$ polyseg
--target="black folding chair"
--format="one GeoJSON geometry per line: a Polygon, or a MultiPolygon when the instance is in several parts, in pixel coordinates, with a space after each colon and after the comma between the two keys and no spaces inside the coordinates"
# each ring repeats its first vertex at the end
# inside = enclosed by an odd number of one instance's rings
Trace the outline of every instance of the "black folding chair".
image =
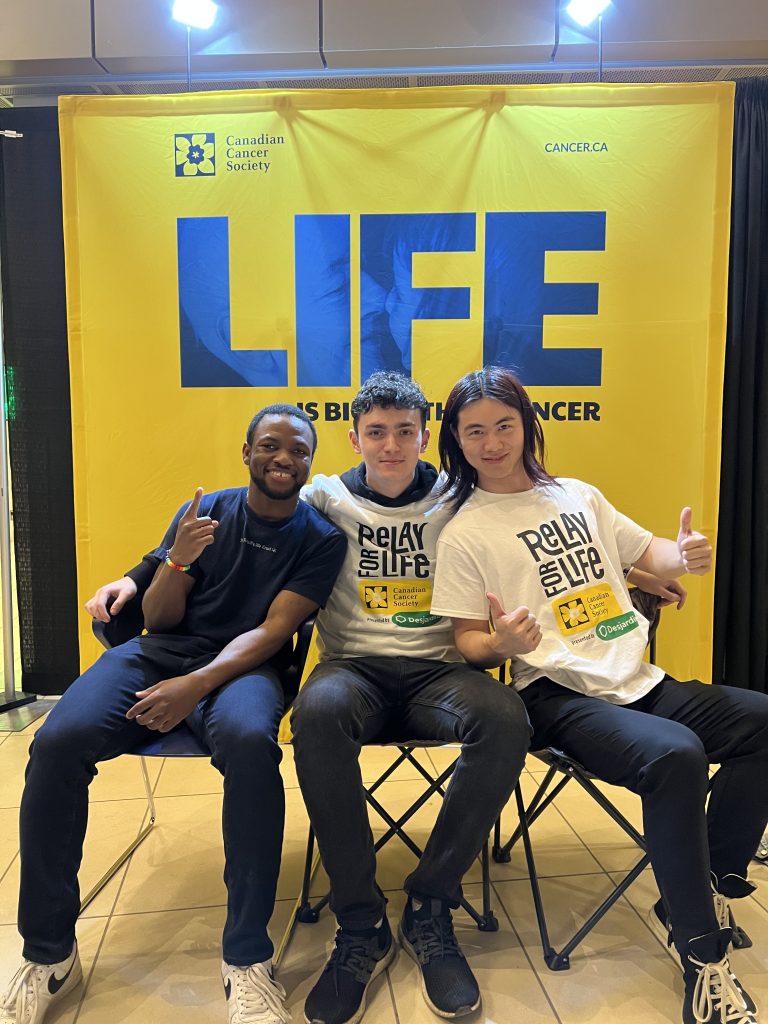
{"type": "MultiPolygon", "coordinates": [[[[560,750],[548,748],[530,752],[547,765],[547,772],[527,807],[522,806],[522,799],[518,798],[519,824],[505,844],[501,842],[501,819],[495,824],[492,854],[495,863],[506,863],[510,861],[512,847],[523,838],[527,864],[544,958],[548,967],[553,971],[565,970],[570,967],[570,955],[609,910],[650,863],[644,838],[594,782],[595,777],[576,761],[560,750]],[[642,853],[638,860],[588,919],[557,952],[551,944],[532,848],[527,833],[529,828],[551,804],[572,779],[576,782],[634,842],[642,853]]],[[[649,638],[651,661],[655,656],[655,637],[660,617],[659,598],[635,588],[630,593],[635,607],[650,621],[649,638]]],[[[502,666],[501,672],[504,679],[506,666],[502,666]]]]}
{"type": "MultiPolygon", "coordinates": [[[[368,804],[384,822],[387,828],[374,844],[376,854],[396,835],[418,860],[422,855],[423,851],[404,827],[433,795],[445,796],[445,786],[456,768],[459,756],[435,776],[416,758],[414,751],[419,748],[451,746],[442,741],[408,740],[385,734],[371,746],[394,747],[395,758],[373,783],[365,786],[365,797],[368,804]],[[395,818],[383,805],[375,793],[404,764],[411,764],[427,784],[422,792],[399,817],[395,818]]],[[[299,898],[296,916],[302,923],[315,923],[330,897],[330,893],[314,902],[310,900],[310,887],[317,861],[314,851],[315,845],[314,833],[310,825],[301,894],[299,898]]],[[[463,897],[461,906],[475,922],[480,931],[497,931],[499,923],[491,908],[488,841],[486,840],[480,853],[482,893],[482,905],[479,910],[463,897]]]]}
{"type": "MultiPolygon", "coordinates": [[[[644,838],[595,783],[596,777],[563,751],[551,747],[530,753],[547,765],[547,771],[528,806],[524,808],[518,792],[518,808],[520,823],[506,843],[502,844],[500,818],[495,825],[492,855],[496,863],[510,862],[512,847],[523,838],[535,909],[545,962],[552,971],[567,970],[570,966],[570,955],[650,863],[644,838]],[[527,830],[557,797],[571,780],[575,781],[635,843],[643,855],[615,886],[605,899],[558,952],[551,944],[538,882],[538,877],[527,830]]],[[[655,661],[656,634],[660,618],[660,598],[635,588],[629,592],[634,605],[649,621],[649,650],[651,663],[655,661]]],[[[734,922],[733,944],[737,949],[752,946],[750,937],[734,922]]]]}
{"type": "MultiPolygon", "coordinates": [[[[146,734],[128,754],[138,756],[147,802],[147,820],[138,835],[122,852],[82,900],[80,913],[88,906],[153,829],[156,821],[156,809],[146,759],[152,757],[211,757],[211,752],[183,721],[167,734],[146,729],[146,734]]],[[[282,654],[284,669],[281,674],[287,709],[296,697],[310,646],[315,618],[314,613],[300,625],[292,642],[288,643],[282,654]]],[[[125,604],[122,610],[107,623],[94,620],[92,628],[95,635],[106,649],[111,649],[141,634],[144,626],[139,596],[125,604]]],[[[287,933],[272,960],[277,963],[287,941],[287,933]]]]}

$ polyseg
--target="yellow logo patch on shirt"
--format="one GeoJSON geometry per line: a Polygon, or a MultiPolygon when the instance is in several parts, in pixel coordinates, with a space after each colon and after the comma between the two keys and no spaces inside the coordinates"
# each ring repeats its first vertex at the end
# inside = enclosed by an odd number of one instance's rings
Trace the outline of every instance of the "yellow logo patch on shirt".
{"type": "Polygon", "coordinates": [[[360,600],[364,612],[369,615],[391,616],[398,613],[411,612],[429,612],[432,598],[432,580],[369,580],[359,581],[360,600]]]}
{"type": "Polygon", "coordinates": [[[564,636],[571,636],[593,628],[600,622],[621,614],[621,609],[611,587],[606,585],[597,585],[571,594],[567,598],[555,600],[551,605],[557,625],[564,636]]]}

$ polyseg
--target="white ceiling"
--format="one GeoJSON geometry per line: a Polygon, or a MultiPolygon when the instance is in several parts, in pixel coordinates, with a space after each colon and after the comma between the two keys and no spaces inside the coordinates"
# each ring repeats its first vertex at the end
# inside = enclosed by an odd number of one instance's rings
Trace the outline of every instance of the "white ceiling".
{"type": "MultiPolygon", "coordinates": [[[[595,29],[580,30],[563,14],[558,51],[552,61],[556,0],[386,0],[220,0],[219,17],[210,32],[192,32],[192,89],[382,85],[398,87],[459,82],[595,81],[597,50],[595,29]]],[[[121,93],[186,91],[186,30],[170,19],[171,0],[0,0],[0,102],[16,105],[40,102],[64,92],[121,93]]],[[[759,0],[616,0],[604,16],[603,77],[606,81],[700,81],[768,74],[768,2],[759,0]]]]}

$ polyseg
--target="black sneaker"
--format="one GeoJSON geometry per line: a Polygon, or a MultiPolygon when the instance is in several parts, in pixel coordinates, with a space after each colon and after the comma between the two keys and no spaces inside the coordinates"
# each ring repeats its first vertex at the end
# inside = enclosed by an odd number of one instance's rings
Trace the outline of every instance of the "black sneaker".
{"type": "Polygon", "coordinates": [[[422,992],[429,1008],[441,1017],[452,1018],[468,1014],[479,1008],[481,999],[478,985],[454,934],[450,910],[443,901],[432,899],[419,900],[411,895],[406,904],[398,934],[402,947],[419,965],[422,978],[422,992]]]}
{"type": "Polygon", "coordinates": [[[682,1024],[758,1024],[754,1003],[744,990],[731,970],[726,952],[731,939],[731,928],[723,928],[689,940],[682,958],[685,987],[682,1024]]]}
{"type": "Polygon", "coordinates": [[[338,928],[335,939],[335,947],[319,978],[307,997],[304,1010],[306,1024],[356,1024],[364,1017],[367,989],[372,981],[388,967],[395,957],[396,949],[386,915],[381,926],[358,932],[338,928]]]}

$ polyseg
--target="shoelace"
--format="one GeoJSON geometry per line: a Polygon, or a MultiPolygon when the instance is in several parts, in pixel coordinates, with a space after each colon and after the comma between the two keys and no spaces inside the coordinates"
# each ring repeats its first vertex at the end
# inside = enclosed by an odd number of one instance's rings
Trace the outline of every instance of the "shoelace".
{"type": "Polygon", "coordinates": [[[695,1019],[700,1024],[745,1024],[756,1024],[755,1019],[748,1011],[746,1005],[730,971],[727,957],[716,963],[702,963],[689,954],[689,959],[699,971],[692,998],[692,1007],[695,1019]]]}
{"type": "Polygon", "coordinates": [[[245,968],[229,967],[234,979],[238,1015],[243,1024],[278,1021],[282,1024],[290,1024],[291,1017],[284,1005],[286,993],[283,987],[262,967],[255,965],[245,968]]]}
{"type": "Polygon", "coordinates": [[[339,994],[339,972],[349,973],[359,981],[366,981],[366,976],[372,974],[372,947],[376,940],[353,935],[339,931],[336,936],[334,949],[325,969],[331,971],[334,981],[334,988],[337,995],[339,994]]]}
{"type": "Polygon", "coordinates": [[[4,1010],[11,1011],[15,1010],[19,1021],[25,1021],[27,1015],[33,1016],[37,1001],[38,985],[44,980],[45,968],[35,963],[25,960],[10,982],[8,987],[2,997],[0,1005],[4,1010]],[[32,982],[32,975],[36,975],[37,985],[32,982]]]}
{"type": "Polygon", "coordinates": [[[454,932],[451,919],[444,917],[434,917],[426,920],[414,920],[416,951],[422,964],[427,964],[435,958],[455,957],[464,958],[454,932]]]}
{"type": "Polygon", "coordinates": [[[728,899],[715,890],[713,890],[713,897],[715,914],[720,928],[731,927],[729,904],[728,899]]]}

